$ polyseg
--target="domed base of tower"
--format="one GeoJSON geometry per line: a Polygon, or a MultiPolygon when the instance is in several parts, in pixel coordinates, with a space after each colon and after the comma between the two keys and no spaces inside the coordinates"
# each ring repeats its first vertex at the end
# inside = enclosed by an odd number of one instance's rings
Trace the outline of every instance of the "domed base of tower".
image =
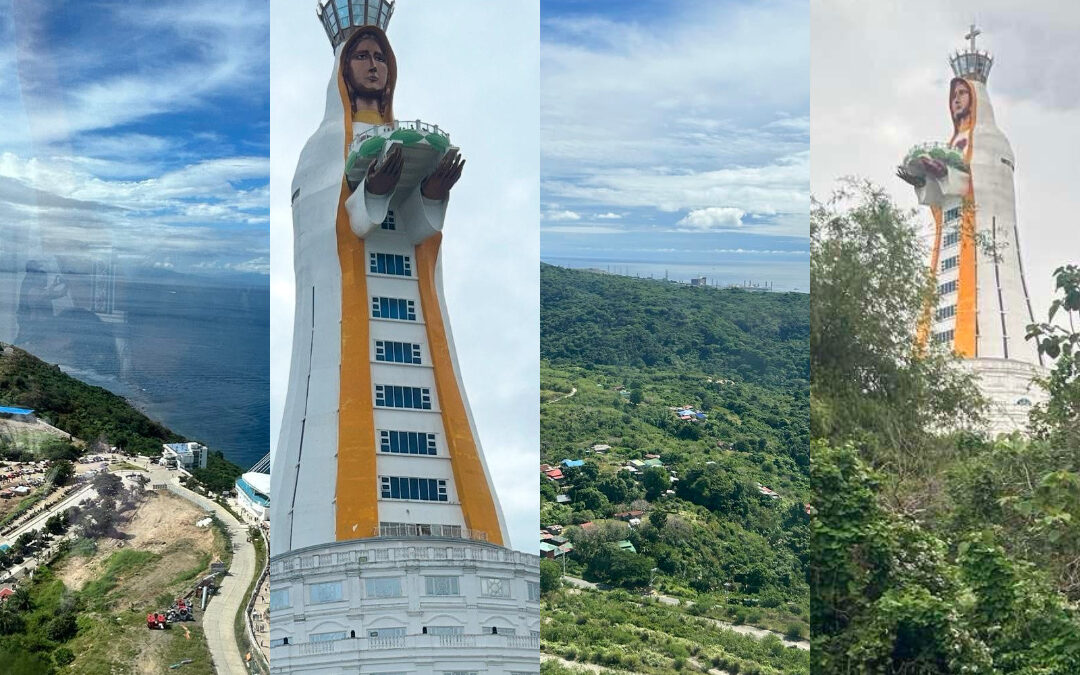
{"type": "Polygon", "coordinates": [[[434,537],[377,537],[310,547],[271,558],[271,670],[272,674],[405,673],[488,673],[496,675],[539,673],[539,637],[540,623],[539,556],[467,539],[434,537]]]}
{"type": "Polygon", "coordinates": [[[963,365],[977,377],[981,392],[990,405],[987,414],[990,435],[1006,434],[1027,429],[1028,416],[1033,406],[1047,400],[1047,393],[1035,383],[1033,379],[1048,376],[1048,370],[1041,366],[1022,361],[998,358],[978,358],[962,361],[963,365]]]}

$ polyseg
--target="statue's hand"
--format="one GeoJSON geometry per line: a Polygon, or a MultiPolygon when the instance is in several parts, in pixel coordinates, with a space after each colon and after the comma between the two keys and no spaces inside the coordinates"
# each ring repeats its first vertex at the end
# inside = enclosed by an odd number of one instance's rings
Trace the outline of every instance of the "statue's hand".
{"type": "Polygon", "coordinates": [[[896,173],[898,177],[913,186],[917,188],[925,186],[926,181],[924,177],[913,174],[904,167],[898,167],[896,173]]]}
{"type": "Polygon", "coordinates": [[[920,161],[927,173],[936,178],[943,178],[947,175],[948,168],[942,161],[928,157],[921,157],[920,161]]]}
{"type": "Polygon", "coordinates": [[[367,172],[365,180],[365,190],[374,195],[385,195],[394,189],[401,175],[404,161],[400,145],[395,145],[382,159],[372,162],[367,172]]]}
{"type": "Polygon", "coordinates": [[[434,200],[444,200],[448,198],[450,190],[460,178],[465,161],[456,150],[445,154],[435,169],[421,184],[421,194],[426,198],[434,200]]]}

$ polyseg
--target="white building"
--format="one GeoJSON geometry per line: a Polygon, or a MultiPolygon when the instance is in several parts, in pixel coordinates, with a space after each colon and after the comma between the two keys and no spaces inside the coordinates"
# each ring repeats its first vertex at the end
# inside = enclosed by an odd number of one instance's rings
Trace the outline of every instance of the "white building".
{"type": "Polygon", "coordinates": [[[269,453],[255,465],[241,476],[235,483],[237,504],[245,512],[256,522],[261,522],[269,518],[270,490],[270,468],[269,453]]]}
{"type": "Polygon", "coordinates": [[[284,415],[271,478],[271,668],[273,673],[509,674],[539,672],[539,556],[508,550],[505,526],[461,382],[442,289],[440,255],[446,199],[423,195],[420,182],[455,151],[446,132],[434,124],[396,121],[391,103],[398,67],[384,32],[394,8],[393,0],[319,0],[318,13],[336,54],[324,120],[301,153],[292,188],[296,305],[291,364],[284,415]],[[392,149],[404,159],[399,180],[382,195],[368,190],[367,166],[373,161],[385,161],[392,149]],[[358,66],[364,68],[365,83],[354,83],[358,66]]]}
{"type": "Polygon", "coordinates": [[[208,447],[196,442],[181,443],[163,444],[162,461],[168,463],[175,463],[178,467],[188,470],[207,467],[208,447]]]}
{"type": "Polygon", "coordinates": [[[989,52],[977,50],[974,39],[981,33],[972,25],[968,48],[953,55],[950,61],[955,78],[950,83],[949,109],[954,128],[949,143],[918,146],[909,153],[900,169],[901,177],[914,186],[920,203],[930,207],[934,218],[931,265],[940,300],[926,318],[920,339],[948,344],[981,383],[982,394],[990,401],[991,432],[1007,432],[1025,428],[1030,406],[1047,398],[1031,381],[1046,372],[1034,342],[1025,340],[1026,326],[1034,321],[1023,270],[1014,186],[1015,158],[1008,139],[997,126],[986,84],[994,61],[989,52]]]}

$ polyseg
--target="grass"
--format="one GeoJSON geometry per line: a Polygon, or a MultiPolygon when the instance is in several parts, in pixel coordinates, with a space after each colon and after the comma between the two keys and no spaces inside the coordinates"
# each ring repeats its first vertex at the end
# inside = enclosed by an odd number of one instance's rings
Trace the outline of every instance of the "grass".
{"type": "Polygon", "coordinates": [[[130,549],[125,549],[116,552],[109,556],[104,570],[100,576],[88,582],[79,594],[89,606],[101,610],[107,610],[118,598],[111,598],[110,593],[126,578],[133,576],[155,561],[159,560],[161,556],[150,552],[130,549]]]}
{"type": "Polygon", "coordinates": [[[51,490],[51,485],[45,485],[32,492],[9,513],[0,520],[0,529],[4,528],[16,520],[27,512],[34,506],[48,495],[51,490]]]}
{"type": "MultiPolygon", "coordinates": [[[[809,655],[807,651],[785,648],[776,636],[758,639],[718,627],[705,620],[688,616],[675,608],[620,592],[602,593],[590,591],[578,592],[558,591],[548,596],[546,614],[549,620],[545,626],[541,647],[542,651],[566,660],[652,675],[690,669],[693,662],[739,673],[757,673],[761,675],[802,674],[809,672],[809,655]]],[[[544,672],[560,672],[553,665],[544,672]]]]}
{"type": "Polygon", "coordinates": [[[134,471],[147,472],[146,468],[127,462],[121,462],[111,466],[109,470],[113,472],[122,471],[134,471]]]}

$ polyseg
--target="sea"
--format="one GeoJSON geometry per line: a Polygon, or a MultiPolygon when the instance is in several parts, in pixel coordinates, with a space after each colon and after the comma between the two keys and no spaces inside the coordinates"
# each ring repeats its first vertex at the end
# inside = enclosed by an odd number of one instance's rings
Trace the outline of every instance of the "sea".
{"type": "Polygon", "coordinates": [[[47,283],[58,289],[49,298],[37,298],[38,306],[52,305],[52,311],[29,311],[23,275],[0,271],[0,340],[18,345],[82,381],[109,389],[182,436],[204,443],[246,469],[269,452],[269,285],[267,276],[251,275],[198,276],[162,270],[137,272],[127,275],[77,274],[69,271],[47,283]]]}
{"type": "Polygon", "coordinates": [[[640,233],[560,236],[545,233],[541,235],[541,262],[565,267],[588,269],[627,276],[687,282],[704,276],[709,286],[739,286],[778,291],[810,292],[809,245],[807,238],[757,235],[733,235],[725,233],[640,233]]]}

